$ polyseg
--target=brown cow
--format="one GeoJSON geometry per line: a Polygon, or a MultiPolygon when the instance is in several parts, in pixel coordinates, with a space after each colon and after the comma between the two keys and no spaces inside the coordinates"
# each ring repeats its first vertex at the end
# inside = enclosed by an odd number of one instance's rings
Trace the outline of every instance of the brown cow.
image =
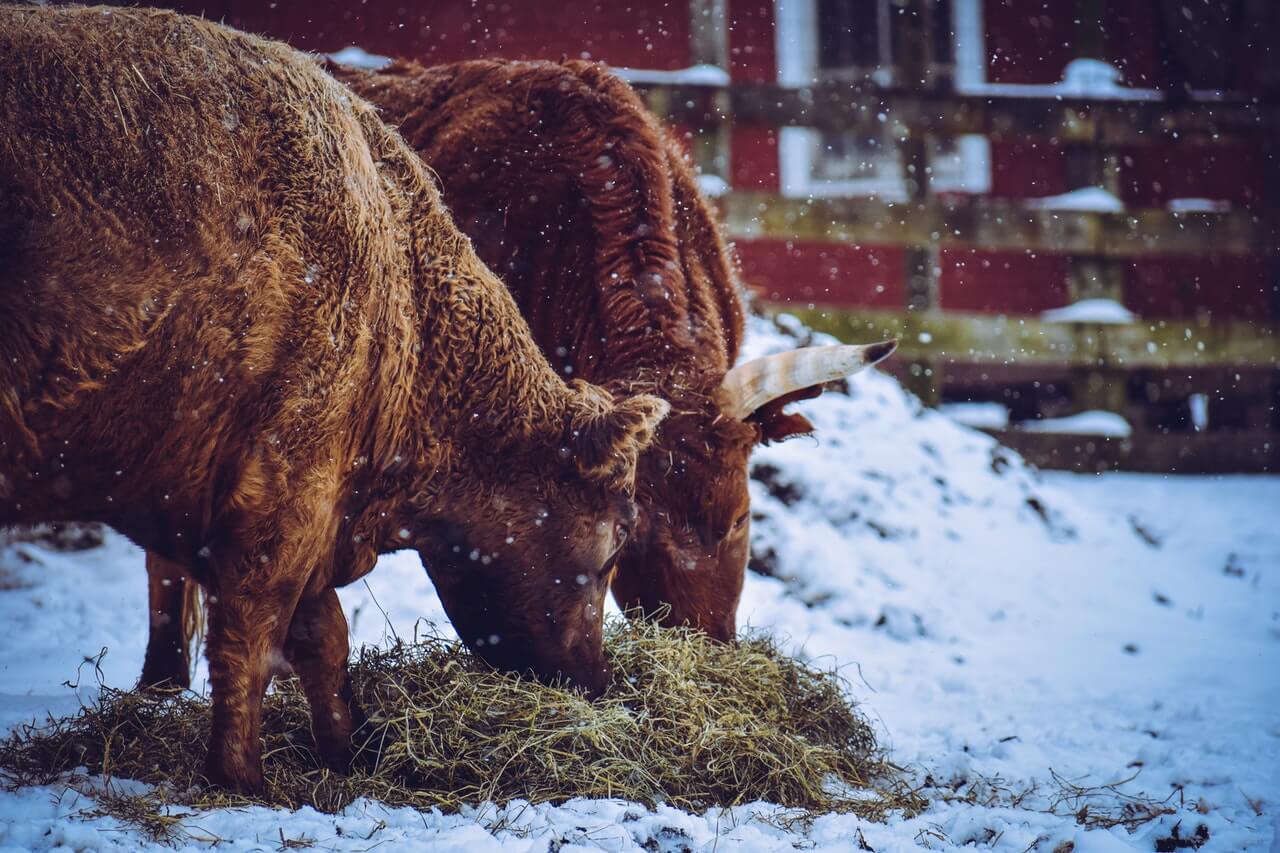
{"type": "Polygon", "coordinates": [[[422,161],[374,111],[293,49],[196,19],[140,9],[0,7],[0,355],[0,525],[76,517],[111,524],[150,551],[191,569],[212,601],[208,654],[214,699],[207,777],[240,792],[263,792],[259,732],[262,695],[276,661],[287,659],[303,678],[322,755],[335,768],[347,764],[354,715],[346,680],[347,630],[334,588],[369,572],[380,552],[410,546],[419,550],[462,638],[498,636],[478,651],[496,665],[561,677],[598,691],[608,678],[599,635],[606,576],[635,513],[628,495],[636,461],[668,406],[644,395],[619,398],[579,380],[566,384],[541,355],[511,297],[454,226],[422,161]]]}
{"type": "MultiPolygon", "coordinates": [[[[692,624],[720,640],[732,639],[748,553],[749,506],[747,460],[755,445],[813,431],[805,417],[781,413],[786,402],[820,392],[821,384],[886,356],[893,345],[844,351],[857,357],[822,366],[804,377],[786,375],[797,357],[811,367],[829,356],[811,352],[738,367],[730,381],[725,378],[738,353],[744,319],[732,262],[680,146],[667,136],[627,84],[596,63],[475,61],[432,67],[401,60],[379,72],[362,71],[329,63],[329,71],[381,110],[438,174],[446,202],[486,264],[499,273],[515,297],[545,355],[563,372],[621,392],[642,391],[668,398],[674,409],[640,464],[637,480],[639,522],[611,587],[620,606],[651,612],[667,605],[666,624],[692,624]],[[744,409],[730,391],[765,378],[779,379],[744,409]]],[[[149,564],[153,626],[142,682],[186,684],[189,679],[182,602],[186,595],[181,568],[152,557],[149,564]]]]}
{"type": "Polygon", "coordinates": [[[454,219],[512,291],[543,352],[563,373],[601,384],[617,393],[641,391],[668,399],[673,409],[637,469],[638,525],[621,559],[611,589],[621,607],[650,613],[667,606],[666,624],[690,624],[725,642],[733,637],[749,548],[748,458],[755,445],[813,432],[808,419],[781,411],[789,401],[819,395],[823,385],[888,356],[894,344],[789,353],[734,368],[743,332],[743,309],[734,265],[682,148],[663,129],[629,86],[599,63],[473,61],[432,68],[401,60],[378,72],[360,71],[329,63],[330,72],[380,109],[437,174],[454,219]],[[744,407],[743,388],[755,395],[744,407]]]}

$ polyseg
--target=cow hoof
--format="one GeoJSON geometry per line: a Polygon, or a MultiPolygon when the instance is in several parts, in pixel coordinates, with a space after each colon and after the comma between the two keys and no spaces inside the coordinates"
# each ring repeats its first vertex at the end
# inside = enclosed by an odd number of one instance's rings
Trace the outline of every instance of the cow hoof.
{"type": "Polygon", "coordinates": [[[317,746],[321,765],[333,772],[345,775],[353,769],[353,763],[355,759],[355,752],[349,741],[322,743],[317,746]]]}
{"type": "Polygon", "coordinates": [[[205,769],[205,777],[210,788],[250,799],[264,800],[266,796],[266,784],[260,768],[244,768],[240,774],[229,773],[224,768],[208,763],[205,769]]]}
{"type": "Polygon", "coordinates": [[[138,686],[139,691],[173,692],[188,689],[190,685],[190,673],[189,668],[184,662],[175,666],[163,665],[153,665],[149,655],[144,665],[138,686]]]}

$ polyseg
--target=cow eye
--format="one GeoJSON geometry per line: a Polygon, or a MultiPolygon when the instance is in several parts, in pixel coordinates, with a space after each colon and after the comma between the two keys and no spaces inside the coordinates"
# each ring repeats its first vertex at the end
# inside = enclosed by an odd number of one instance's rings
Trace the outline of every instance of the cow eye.
{"type": "Polygon", "coordinates": [[[615,525],[614,535],[615,533],[615,541],[619,548],[626,541],[629,535],[629,526],[622,522],[617,522],[615,525]]]}
{"type": "Polygon", "coordinates": [[[745,524],[749,517],[749,513],[744,513],[735,520],[733,527],[734,530],[740,529],[745,524]]]}

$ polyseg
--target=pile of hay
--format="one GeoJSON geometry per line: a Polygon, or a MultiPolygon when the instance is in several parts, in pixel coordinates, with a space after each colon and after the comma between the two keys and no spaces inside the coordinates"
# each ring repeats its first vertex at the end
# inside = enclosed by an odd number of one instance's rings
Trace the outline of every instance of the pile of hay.
{"type": "MultiPolygon", "coordinates": [[[[607,629],[606,646],[614,667],[614,680],[603,698],[592,703],[577,694],[490,670],[455,643],[431,637],[381,650],[365,649],[351,667],[355,691],[372,720],[359,734],[361,768],[346,777],[319,769],[313,756],[306,701],[293,681],[282,682],[266,699],[264,753],[270,805],[337,810],[359,796],[395,805],[450,808],[482,801],[561,801],[574,797],[616,797],[695,810],[761,800],[812,811],[849,811],[878,820],[891,809],[917,810],[921,805],[877,747],[871,726],[846,702],[838,674],[813,670],[783,655],[766,638],[750,638],[733,647],[715,644],[699,634],[617,619],[607,629]]],[[[17,730],[0,748],[0,774],[10,786],[53,783],[80,766],[97,775],[159,784],[155,801],[214,808],[245,801],[203,788],[200,772],[209,719],[207,699],[189,693],[162,697],[106,689],[97,702],[73,717],[17,730]]]]}

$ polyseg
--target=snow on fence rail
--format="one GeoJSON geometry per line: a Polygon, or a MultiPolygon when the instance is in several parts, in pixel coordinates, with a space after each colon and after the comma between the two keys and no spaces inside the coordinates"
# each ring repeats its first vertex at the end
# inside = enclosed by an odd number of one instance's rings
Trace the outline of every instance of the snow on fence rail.
{"type": "Polygon", "coordinates": [[[1059,91],[964,91],[930,71],[926,41],[916,32],[897,79],[922,81],[918,87],[827,79],[804,87],[756,83],[635,83],[653,110],[679,126],[695,130],[694,156],[707,172],[727,175],[729,127],[887,131],[899,146],[905,202],[873,197],[796,198],[731,190],[716,199],[727,233],[734,238],[898,247],[903,254],[902,307],[872,312],[864,306],[811,304],[797,313],[816,326],[849,341],[894,335],[902,342],[896,370],[906,384],[930,405],[943,400],[949,376],[986,384],[981,393],[998,393],[1002,379],[1034,380],[1035,388],[1052,383],[1073,412],[1090,409],[1125,412],[1134,425],[1133,436],[1084,442],[1053,434],[1000,435],[1042,463],[1058,467],[1135,467],[1147,470],[1273,470],[1279,466],[1280,424],[1272,412],[1280,393],[1280,294],[1259,315],[1236,321],[1200,314],[1187,320],[1135,318],[1134,323],[1047,322],[1051,317],[958,313],[939,303],[940,251],[955,248],[1065,255],[1067,299],[1128,302],[1129,265],[1142,258],[1257,258],[1272,284],[1280,280],[1280,150],[1280,105],[1269,99],[1217,93],[1170,99],[1150,91],[1137,98],[1059,91]],[[1167,146],[1228,146],[1244,143],[1262,147],[1261,202],[1243,210],[1219,203],[1126,210],[1118,198],[1119,160],[1136,147],[1167,146]],[[1069,193],[1051,200],[940,196],[930,164],[930,139],[953,139],[969,133],[997,141],[1040,139],[1061,147],[1069,193]],[[1180,393],[1219,401],[1208,430],[1171,430],[1165,425],[1180,393]]]}
{"type": "MultiPolygon", "coordinates": [[[[1280,133],[1280,108],[1245,97],[1197,101],[1123,100],[1056,95],[966,94],[954,91],[880,86],[870,81],[853,84],[833,81],[802,87],[739,82],[727,87],[728,101],[734,123],[750,125],[814,127],[824,129],[879,129],[887,120],[908,127],[914,132],[948,136],[975,134],[994,136],[1053,138],[1064,143],[1079,142],[1112,146],[1136,146],[1175,143],[1206,145],[1230,144],[1244,138],[1280,133]]],[[[635,83],[653,110],[675,123],[707,130],[724,119],[721,95],[727,90],[723,85],[635,83]]]]}
{"type": "Polygon", "coordinates": [[[969,313],[858,310],[814,306],[807,309],[792,307],[787,309],[809,325],[843,340],[899,339],[897,361],[932,360],[947,352],[967,363],[995,366],[1017,363],[1023,366],[1052,365],[1130,370],[1157,370],[1258,365],[1280,368],[1280,335],[1274,327],[1241,321],[1140,321],[1124,324],[1112,322],[1063,322],[1052,319],[969,313]]]}

